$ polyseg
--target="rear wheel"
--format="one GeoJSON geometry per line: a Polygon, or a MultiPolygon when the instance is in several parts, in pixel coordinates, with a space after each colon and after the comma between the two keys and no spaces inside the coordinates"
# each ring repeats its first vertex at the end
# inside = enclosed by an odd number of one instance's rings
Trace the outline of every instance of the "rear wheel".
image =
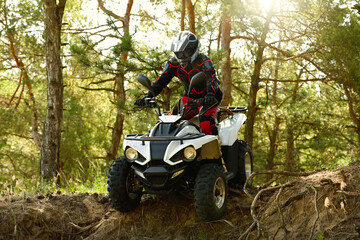
{"type": "Polygon", "coordinates": [[[108,188],[110,202],[112,206],[117,210],[122,212],[126,212],[130,211],[134,209],[139,205],[142,195],[141,190],[142,190],[140,181],[131,167],[131,164],[127,162],[124,157],[120,157],[113,162],[110,168],[108,176],[108,188]]]}
{"type": "MultiPolygon", "coordinates": [[[[253,154],[250,145],[246,142],[241,140],[238,145],[239,147],[238,159],[239,163],[238,167],[238,171],[235,177],[231,180],[230,181],[231,186],[237,187],[239,186],[243,186],[245,183],[247,179],[251,174],[253,171],[253,154]]],[[[252,180],[248,183],[249,187],[252,184],[252,180]]]]}
{"type": "Polygon", "coordinates": [[[225,178],[224,172],[222,167],[216,164],[204,164],[200,169],[197,175],[195,183],[195,190],[194,194],[195,202],[195,207],[197,215],[206,221],[216,220],[222,217],[224,213],[226,208],[227,198],[227,182],[225,178]]]}

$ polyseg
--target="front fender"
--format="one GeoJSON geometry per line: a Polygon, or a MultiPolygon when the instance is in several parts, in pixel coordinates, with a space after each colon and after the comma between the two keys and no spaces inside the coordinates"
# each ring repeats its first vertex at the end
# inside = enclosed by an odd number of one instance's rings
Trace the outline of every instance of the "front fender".
{"type": "Polygon", "coordinates": [[[203,146],[207,144],[215,141],[217,142],[218,141],[216,136],[212,135],[205,135],[196,139],[186,140],[181,143],[181,141],[172,141],[168,146],[165,153],[164,157],[164,161],[170,165],[175,165],[183,161],[181,160],[177,161],[179,162],[174,162],[170,161],[171,157],[173,156],[180,151],[188,146],[193,146],[196,150],[203,147],[203,146]]]}
{"type": "Polygon", "coordinates": [[[150,142],[144,141],[145,142],[140,141],[128,140],[125,139],[123,143],[123,149],[124,153],[127,147],[131,147],[133,148],[141,154],[145,159],[145,161],[140,161],[136,160],[135,162],[141,165],[145,165],[147,163],[151,160],[150,149],[150,142]]]}
{"type": "Polygon", "coordinates": [[[219,135],[222,147],[223,146],[232,146],[234,143],[238,138],[238,132],[241,126],[243,125],[247,118],[245,114],[239,113],[241,114],[235,114],[234,116],[227,118],[226,119],[219,123],[219,135]]]}

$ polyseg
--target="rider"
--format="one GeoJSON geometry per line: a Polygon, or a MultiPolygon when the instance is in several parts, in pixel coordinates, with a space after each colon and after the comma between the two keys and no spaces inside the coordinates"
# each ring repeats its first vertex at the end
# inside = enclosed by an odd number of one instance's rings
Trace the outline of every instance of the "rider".
{"type": "MultiPolygon", "coordinates": [[[[176,115],[180,107],[180,100],[185,105],[188,101],[189,98],[194,99],[204,98],[201,102],[204,105],[194,109],[186,115],[185,119],[190,119],[194,116],[199,113],[200,129],[201,127],[203,133],[208,134],[217,135],[218,131],[215,125],[215,115],[222,98],[222,93],[219,87],[219,80],[217,79],[214,67],[210,58],[199,52],[200,44],[196,35],[188,31],[180,31],[173,40],[171,46],[171,50],[175,55],[166,64],[160,77],[151,85],[154,90],[155,96],[159,94],[162,90],[171,80],[175,76],[181,80],[184,85],[184,95],[175,106],[172,113],[176,115]],[[207,78],[203,85],[192,90],[188,97],[187,94],[191,78],[198,72],[203,72],[207,78]]],[[[136,106],[145,106],[145,99],[154,97],[152,93],[149,91],[146,96],[135,101],[136,106]]]]}

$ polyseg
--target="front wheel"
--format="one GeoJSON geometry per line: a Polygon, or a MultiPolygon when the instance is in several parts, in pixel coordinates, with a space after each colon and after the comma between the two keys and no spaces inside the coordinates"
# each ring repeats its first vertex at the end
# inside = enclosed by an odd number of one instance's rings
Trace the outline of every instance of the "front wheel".
{"type": "Polygon", "coordinates": [[[136,175],[130,164],[124,157],[120,157],[113,162],[110,168],[108,176],[108,186],[107,188],[111,205],[113,207],[117,210],[122,212],[126,212],[130,211],[134,209],[139,205],[142,195],[141,190],[142,190],[139,178],[136,175]]]}
{"type": "Polygon", "coordinates": [[[204,164],[200,169],[197,175],[195,183],[195,190],[194,194],[195,202],[195,207],[197,215],[206,221],[216,220],[221,218],[225,212],[227,200],[227,194],[228,188],[223,169],[221,166],[214,164],[204,164]]]}

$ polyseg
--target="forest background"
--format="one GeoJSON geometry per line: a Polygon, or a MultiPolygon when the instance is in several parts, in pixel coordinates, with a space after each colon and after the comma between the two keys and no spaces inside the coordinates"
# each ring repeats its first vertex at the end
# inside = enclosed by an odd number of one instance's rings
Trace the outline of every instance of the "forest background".
{"type": "MultiPolygon", "coordinates": [[[[132,0],[122,1],[106,0],[60,0],[56,1],[44,0],[0,0],[0,192],[7,193],[46,191],[57,188],[56,181],[68,190],[105,192],[106,183],[106,171],[113,159],[123,154],[121,143],[126,134],[147,132],[157,119],[151,111],[136,111],[132,109],[134,100],[143,96],[146,91],[136,82],[136,74],[144,74],[154,81],[161,74],[164,64],[173,55],[169,50],[171,39],[179,30],[191,30],[201,39],[201,51],[212,58],[224,95],[222,106],[248,106],[248,121],[239,136],[250,143],[254,153],[255,169],[306,171],[318,168],[335,168],[360,159],[360,5],[358,1],[330,0],[276,0],[272,1],[226,0],[189,0],[175,1],[153,0],[144,1],[132,0]],[[63,71],[53,79],[51,75],[51,64],[57,64],[48,58],[57,54],[51,47],[54,42],[47,40],[57,28],[60,41],[58,68],[63,71]],[[57,114],[49,114],[56,104],[46,94],[52,94],[59,107],[57,114]],[[50,121],[57,121],[59,127],[52,131],[47,130],[50,121]],[[51,18],[58,22],[51,29],[51,18]],[[54,85],[59,87],[57,92],[51,90],[54,85]],[[55,9],[52,16],[48,9],[55,9]]],[[[180,82],[174,79],[158,98],[163,110],[169,110],[182,93],[183,89],[180,82]]]]}

